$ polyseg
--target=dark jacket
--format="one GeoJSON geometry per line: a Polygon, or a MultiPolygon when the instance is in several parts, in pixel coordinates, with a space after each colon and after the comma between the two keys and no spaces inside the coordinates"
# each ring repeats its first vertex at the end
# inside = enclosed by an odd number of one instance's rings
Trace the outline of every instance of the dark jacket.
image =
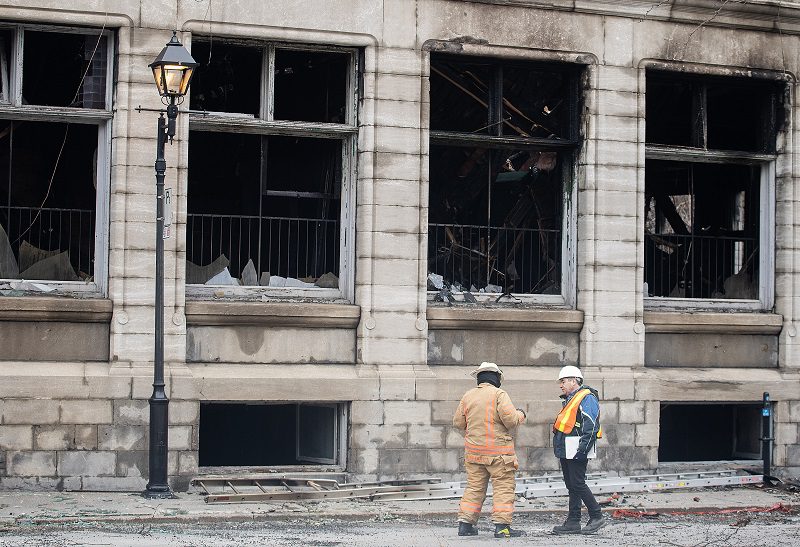
{"type": "MultiPolygon", "coordinates": [[[[575,425],[569,436],[580,436],[577,458],[582,456],[584,459],[596,441],[596,435],[600,428],[599,416],[600,412],[598,394],[595,389],[584,385],[570,395],[562,395],[562,408],[582,389],[589,389],[591,393],[585,396],[580,404],[575,425]]],[[[559,431],[554,431],[553,445],[556,458],[566,458],[565,434],[559,431]]]]}

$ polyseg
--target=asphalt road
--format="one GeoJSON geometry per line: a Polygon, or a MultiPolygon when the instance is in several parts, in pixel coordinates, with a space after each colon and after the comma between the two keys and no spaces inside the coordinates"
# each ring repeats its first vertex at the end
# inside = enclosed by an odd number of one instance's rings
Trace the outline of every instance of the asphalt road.
{"type": "Polygon", "coordinates": [[[452,519],[423,519],[399,518],[387,515],[367,520],[351,520],[305,517],[254,522],[144,523],[127,524],[123,523],[73,524],[58,526],[26,526],[0,527],[0,546],[93,546],[104,545],[145,546],[168,545],[189,546],[300,545],[325,547],[344,546],[464,546],[495,545],[501,541],[510,545],[643,546],[716,547],[741,546],[800,546],[800,516],[793,514],[747,514],[692,516],[661,515],[652,519],[610,520],[610,524],[594,536],[555,536],[548,531],[563,518],[548,514],[530,514],[514,519],[518,528],[529,533],[525,538],[501,540],[492,537],[492,525],[484,521],[479,525],[480,533],[478,537],[460,538],[456,535],[456,526],[452,519]]]}

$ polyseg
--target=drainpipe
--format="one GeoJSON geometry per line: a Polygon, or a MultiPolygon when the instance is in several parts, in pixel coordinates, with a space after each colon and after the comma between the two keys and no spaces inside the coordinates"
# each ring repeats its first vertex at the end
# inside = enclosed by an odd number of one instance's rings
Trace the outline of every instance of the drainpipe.
{"type": "Polygon", "coordinates": [[[763,481],[765,485],[770,485],[771,467],[771,459],[773,438],[772,433],[771,405],[769,393],[764,391],[763,396],[762,419],[762,435],[761,439],[762,443],[763,473],[763,481]]]}

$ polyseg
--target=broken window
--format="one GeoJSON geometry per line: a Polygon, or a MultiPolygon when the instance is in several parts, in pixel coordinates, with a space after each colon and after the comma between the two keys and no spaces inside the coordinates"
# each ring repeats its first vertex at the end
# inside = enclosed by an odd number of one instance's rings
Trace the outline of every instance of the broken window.
{"type": "MultiPolygon", "coordinates": [[[[106,154],[108,149],[108,124],[111,118],[109,52],[110,34],[87,30],[28,28],[24,26],[0,28],[0,117],[0,279],[55,282],[79,282],[60,286],[72,290],[103,289],[107,227],[97,227],[98,216],[105,213],[108,178],[106,154]],[[12,48],[22,55],[9,55],[12,48]]],[[[11,288],[51,291],[59,286],[11,282],[11,288]]]]}
{"type": "Polygon", "coordinates": [[[762,421],[760,404],[736,404],[732,403],[708,404],[662,403],[660,412],[658,457],[660,462],[715,461],[730,460],[757,459],[761,458],[761,429],[762,421]],[[712,427],[697,428],[698,420],[715,425],[712,427]]]}
{"type": "Polygon", "coordinates": [[[770,216],[765,197],[770,195],[777,128],[777,106],[780,88],[773,82],[755,82],[739,78],[721,78],[681,76],[649,71],[647,75],[647,159],[645,167],[645,296],[694,299],[763,300],[765,283],[763,265],[772,243],[765,240],[770,216]]]}
{"type": "Polygon", "coordinates": [[[339,279],[347,274],[352,253],[343,251],[352,222],[349,204],[352,194],[352,142],[357,130],[355,123],[354,51],[333,48],[313,49],[291,49],[274,45],[225,45],[197,42],[192,46],[200,65],[191,100],[192,108],[218,111],[192,115],[189,151],[189,181],[187,235],[187,284],[236,285],[335,291],[338,295],[348,285],[339,279]]]}
{"type": "Polygon", "coordinates": [[[199,432],[199,463],[200,467],[225,466],[273,466],[322,464],[335,465],[344,465],[344,438],[342,433],[347,431],[346,405],[341,403],[266,404],[262,403],[202,403],[200,409],[199,432]]]}
{"type": "Polygon", "coordinates": [[[561,295],[563,288],[563,276],[565,205],[573,188],[570,183],[572,158],[579,142],[577,130],[577,70],[568,66],[462,58],[454,56],[431,54],[431,128],[428,269],[449,287],[472,292],[500,292],[561,295]]]}

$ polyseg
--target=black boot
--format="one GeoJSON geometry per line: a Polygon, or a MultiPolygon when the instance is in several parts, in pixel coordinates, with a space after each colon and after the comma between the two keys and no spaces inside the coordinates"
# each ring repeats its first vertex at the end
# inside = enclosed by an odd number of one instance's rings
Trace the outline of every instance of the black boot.
{"type": "Polygon", "coordinates": [[[558,525],[553,528],[553,533],[558,534],[576,534],[581,533],[580,521],[567,519],[562,525],[558,525]]]}
{"type": "Polygon", "coordinates": [[[521,537],[525,535],[525,532],[520,530],[512,529],[509,524],[497,524],[496,522],[495,527],[494,538],[500,538],[521,537]]]}
{"type": "Polygon", "coordinates": [[[594,517],[590,517],[588,523],[584,526],[580,532],[582,534],[594,534],[601,528],[607,524],[606,519],[601,514],[594,517]]]}
{"type": "Polygon", "coordinates": [[[458,534],[460,536],[474,536],[478,534],[478,531],[474,524],[459,521],[459,525],[458,534]]]}

